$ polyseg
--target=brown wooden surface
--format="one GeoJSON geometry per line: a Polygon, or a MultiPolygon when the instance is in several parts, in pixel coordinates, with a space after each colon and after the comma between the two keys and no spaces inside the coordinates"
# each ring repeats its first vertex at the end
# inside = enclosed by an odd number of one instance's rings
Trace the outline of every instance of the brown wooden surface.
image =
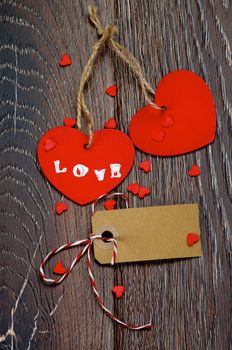
{"type": "MultiPolygon", "coordinates": [[[[86,237],[90,227],[90,207],[79,207],[68,201],[70,208],[66,214],[59,217],[54,214],[54,203],[61,197],[44,179],[39,171],[36,158],[36,143],[48,128],[61,124],[65,115],[75,116],[75,98],[81,72],[97,38],[95,30],[88,21],[86,1],[67,0],[59,1],[0,0],[0,61],[1,169],[0,214],[1,218],[0,257],[0,349],[112,349],[221,350],[232,349],[230,313],[231,307],[231,157],[231,93],[231,20],[232,16],[230,0],[180,0],[176,1],[164,0],[120,0],[96,1],[103,24],[114,22],[118,27],[118,41],[125,45],[139,60],[152,86],[156,86],[162,76],[174,69],[191,69],[205,79],[211,88],[216,101],[218,125],[216,139],[211,146],[184,156],[169,158],[148,157],[137,151],[134,169],[118,190],[125,191],[128,183],[135,180],[152,187],[152,195],[142,201],[134,197],[131,204],[136,207],[152,205],[200,202],[203,256],[199,259],[121,265],[115,268],[94,265],[95,277],[107,305],[126,321],[133,323],[147,321],[151,315],[154,326],[151,331],[135,332],[127,330],[113,323],[102,311],[96,301],[90,286],[84,257],[68,279],[61,285],[55,288],[46,286],[38,279],[38,267],[42,257],[51,249],[65,242],[86,237]],[[111,292],[112,284],[124,283],[127,293],[121,301],[115,301],[111,292]],[[151,158],[154,171],[146,176],[137,168],[138,161],[151,158]],[[201,167],[202,175],[195,179],[186,176],[186,171],[196,160],[201,167]],[[60,69],[58,64],[60,56],[66,51],[70,53],[73,63],[68,69],[60,69]]],[[[87,100],[91,109],[96,116],[96,128],[102,127],[105,120],[114,115],[121,129],[126,132],[133,113],[145,103],[138,85],[126,66],[109,51],[105,51],[98,61],[87,91],[87,100]],[[115,81],[120,91],[115,101],[104,94],[104,89],[115,81]]],[[[73,252],[62,258],[67,262],[72,258],[73,252]]]]}

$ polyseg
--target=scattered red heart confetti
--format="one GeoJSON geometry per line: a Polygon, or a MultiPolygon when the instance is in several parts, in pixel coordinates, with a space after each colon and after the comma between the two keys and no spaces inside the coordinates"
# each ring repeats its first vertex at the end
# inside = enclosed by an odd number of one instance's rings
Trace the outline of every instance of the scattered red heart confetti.
{"type": "Polygon", "coordinates": [[[198,234],[194,233],[188,233],[187,236],[187,244],[188,246],[192,246],[197,243],[200,239],[200,236],[198,234]]]}
{"type": "Polygon", "coordinates": [[[72,127],[76,125],[76,119],[67,117],[65,117],[63,121],[64,125],[64,126],[68,127],[72,127]]]}
{"type": "Polygon", "coordinates": [[[57,262],[53,269],[53,273],[60,275],[63,275],[66,271],[66,270],[61,261],[60,261],[58,262],[57,262]]]}
{"type": "Polygon", "coordinates": [[[123,286],[118,285],[120,286],[115,286],[112,288],[112,292],[114,293],[117,298],[121,298],[125,291],[125,287],[123,286]]]}
{"type": "Polygon", "coordinates": [[[117,127],[117,126],[116,122],[114,118],[109,118],[108,120],[104,125],[105,128],[110,129],[116,129],[117,127]]]}
{"type": "Polygon", "coordinates": [[[55,141],[54,141],[51,139],[47,138],[46,140],[45,138],[44,145],[44,149],[45,151],[49,151],[53,149],[56,145],[55,141]]]}
{"type": "Polygon", "coordinates": [[[64,203],[61,202],[57,202],[55,208],[57,214],[59,215],[68,210],[68,205],[64,203]]]}
{"type": "Polygon", "coordinates": [[[191,169],[187,172],[189,176],[194,177],[198,176],[202,173],[201,172],[199,168],[198,165],[193,165],[191,169]]]}
{"type": "Polygon", "coordinates": [[[152,139],[157,142],[161,142],[163,141],[165,136],[165,132],[161,129],[155,128],[152,133],[152,139]]]}
{"type": "Polygon", "coordinates": [[[143,199],[145,196],[150,195],[151,191],[149,188],[145,187],[140,187],[139,190],[139,194],[138,192],[139,198],[143,199]]]}
{"type": "Polygon", "coordinates": [[[151,168],[151,161],[143,161],[139,163],[139,168],[145,171],[146,172],[150,172],[151,168]]]}
{"type": "Polygon", "coordinates": [[[65,54],[61,57],[59,64],[61,67],[66,67],[70,65],[71,65],[72,61],[71,63],[71,59],[69,55],[65,54]]]}
{"type": "Polygon", "coordinates": [[[113,210],[115,208],[116,202],[115,200],[111,199],[108,200],[103,203],[103,204],[105,208],[105,209],[109,210],[113,210]]]}
{"type": "Polygon", "coordinates": [[[132,194],[137,195],[139,193],[139,189],[140,187],[138,183],[131,183],[133,184],[129,184],[127,188],[128,191],[134,193],[132,194]]]}
{"type": "Polygon", "coordinates": [[[112,97],[115,97],[117,93],[117,89],[116,85],[112,85],[108,87],[105,91],[105,93],[112,97]]]}
{"type": "Polygon", "coordinates": [[[161,126],[166,128],[170,127],[174,125],[174,121],[172,117],[169,115],[164,116],[161,120],[161,126]]]}

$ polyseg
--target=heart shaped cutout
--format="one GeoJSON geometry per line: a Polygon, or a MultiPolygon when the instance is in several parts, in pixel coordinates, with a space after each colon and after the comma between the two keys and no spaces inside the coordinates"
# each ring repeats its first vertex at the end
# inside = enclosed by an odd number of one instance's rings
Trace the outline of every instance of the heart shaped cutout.
{"type": "Polygon", "coordinates": [[[151,191],[149,188],[145,187],[141,187],[139,188],[139,192],[138,194],[140,199],[142,199],[149,195],[150,195],[151,191]]]}
{"type": "Polygon", "coordinates": [[[186,242],[187,240],[187,245],[189,246],[193,246],[195,244],[200,240],[200,236],[198,234],[194,233],[188,233],[187,235],[186,242]]]}
{"type": "Polygon", "coordinates": [[[84,147],[88,142],[88,136],[83,133],[78,129],[61,126],[50,130],[43,135],[38,144],[38,160],[44,174],[54,187],[67,197],[79,204],[83,205],[91,202],[118,186],[128,174],[134,162],[134,147],[129,137],[124,133],[118,130],[113,130],[109,129],[96,131],[93,136],[93,145],[88,149],[84,147]],[[49,151],[45,149],[46,140],[53,140],[55,146],[49,151]]]}
{"type": "Polygon", "coordinates": [[[108,120],[104,125],[105,128],[110,129],[116,129],[117,127],[117,126],[116,122],[114,118],[109,118],[108,120]]]}
{"type": "Polygon", "coordinates": [[[187,172],[190,177],[196,177],[200,175],[201,174],[200,167],[199,169],[198,165],[193,165],[190,170],[187,171],[189,172],[187,172]]]}
{"type": "Polygon", "coordinates": [[[57,214],[60,215],[64,212],[68,210],[68,205],[62,202],[57,202],[55,208],[57,214]]]}
{"type": "Polygon", "coordinates": [[[125,291],[125,287],[123,286],[117,285],[119,286],[114,286],[112,289],[112,291],[115,295],[117,298],[121,298],[125,291]]]}
{"type": "Polygon", "coordinates": [[[149,161],[143,161],[139,163],[139,168],[145,172],[147,173],[150,172],[151,168],[151,161],[147,160],[149,161]]]}
{"type": "Polygon", "coordinates": [[[63,121],[64,125],[64,126],[68,127],[72,127],[76,125],[76,119],[67,117],[65,117],[63,121]]]}
{"type": "Polygon", "coordinates": [[[172,72],[165,76],[158,85],[155,95],[155,103],[161,106],[165,106],[167,110],[161,111],[156,109],[148,105],[139,110],[134,116],[130,124],[129,131],[132,140],[139,149],[149,154],[161,156],[172,156],[187,153],[205,146],[213,141],[215,137],[216,127],[216,111],[212,94],[209,88],[203,80],[193,72],[181,70],[172,72]]]}
{"type": "Polygon", "coordinates": [[[53,273],[54,273],[58,275],[63,275],[66,271],[66,270],[61,261],[57,262],[53,269],[53,273]]]}
{"type": "Polygon", "coordinates": [[[138,183],[131,183],[133,184],[129,184],[127,188],[128,192],[130,192],[134,194],[135,195],[137,195],[139,193],[139,189],[140,187],[138,183]]]}
{"type": "Polygon", "coordinates": [[[105,93],[112,97],[115,97],[117,94],[117,87],[116,85],[113,85],[109,86],[109,87],[105,89],[105,93]]]}
{"type": "Polygon", "coordinates": [[[66,67],[70,65],[71,65],[72,61],[71,63],[71,59],[69,55],[65,54],[63,55],[62,56],[59,63],[61,67],[66,67]]]}
{"type": "Polygon", "coordinates": [[[106,201],[103,203],[105,209],[108,210],[112,210],[114,209],[116,205],[116,201],[112,199],[110,199],[106,201]]]}

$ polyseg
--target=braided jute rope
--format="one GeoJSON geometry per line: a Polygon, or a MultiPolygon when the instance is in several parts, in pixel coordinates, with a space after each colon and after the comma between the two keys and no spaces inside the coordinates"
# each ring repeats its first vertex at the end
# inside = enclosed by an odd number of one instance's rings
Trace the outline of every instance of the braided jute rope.
{"type": "Polygon", "coordinates": [[[112,37],[115,32],[117,32],[117,28],[113,25],[108,25],[105,27],[102,26],[97,15],[97,7],[92,5],[88,6],[89,18],[94,25],[100,38],[93,47],[92,52],[83,71],[81,76],[79,90],[77,96],[77,127],[80,128],[81,126],[81,118],[82,114],[86,121],[88,130],[89,140],[86,146],[88,148],[92,145],[93,139],[94,118],[92,114],[89,110],[86,104],[84,97],[84,89],[87,82],[93,69],[94,64],[97,56],[100,51],[105,45],[107,43],[122,60],[127,63],[131,70],[137,77],[139,81],[143,95],[144,95],[146,102],[156,109],[163,110],[163,107],[161,107],[156,104],[149,98],[149,94],[154,95],[154,90],[146,80],[144,74],[140,65],[136,58],[129,52],[127,48],[121,45],[116,41],[112,37]]]}

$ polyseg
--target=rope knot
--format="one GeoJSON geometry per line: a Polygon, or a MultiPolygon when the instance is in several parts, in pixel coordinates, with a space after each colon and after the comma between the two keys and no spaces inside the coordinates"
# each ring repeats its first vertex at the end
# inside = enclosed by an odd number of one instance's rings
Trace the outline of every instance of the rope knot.
{"type": "Polygon", "coordinates": [[[97,7],[93,5],[89,5],[88,8],[89,17],[91,21],[94,25],[97,30],[98,35],[102,37],[103,36],[107,39],[111,38],[114,33],[117,32],[117,27],[113,25],[108,25],[105,27],[102,26],[97,15],[97,7]]]}

